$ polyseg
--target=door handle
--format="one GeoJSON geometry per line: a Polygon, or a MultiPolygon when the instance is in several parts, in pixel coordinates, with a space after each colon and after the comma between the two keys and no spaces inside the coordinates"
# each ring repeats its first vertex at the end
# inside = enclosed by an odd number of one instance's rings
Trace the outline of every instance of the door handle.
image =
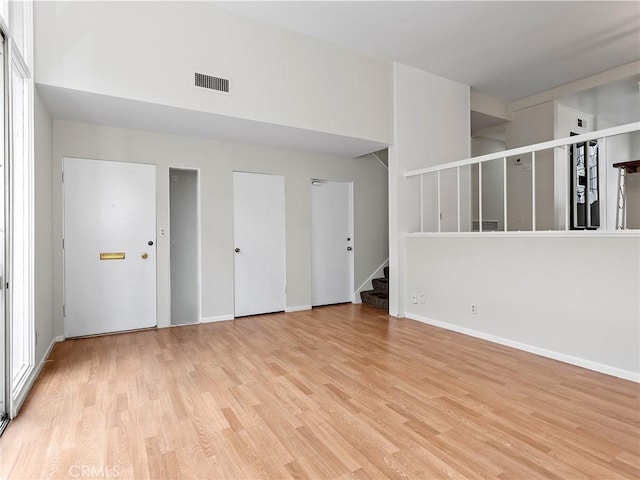
{"type": "Polygon", "coordinates": [[[240,248],[235,248],[234,252],[235,251],[237,253],[241,252],[240,251],[240,248]]]}
{"type": "Polygon", "coordinates": [[[145,260],[148,258],[148,254],[146,252],[142,254],[141,257],[144,261],[145,260]]]}
{"type": "Polygon", "coordinates": [[[354,249],[350,246],[348,246],[347,249],[347,251],[351,251],[354,249]]]}

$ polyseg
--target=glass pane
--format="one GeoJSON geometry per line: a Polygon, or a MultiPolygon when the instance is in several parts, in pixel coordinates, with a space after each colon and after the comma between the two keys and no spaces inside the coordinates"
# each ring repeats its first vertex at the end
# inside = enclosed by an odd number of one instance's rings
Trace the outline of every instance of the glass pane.
{"type": "Polygon", "coordinates": [[[26,138],[27,130],[26,126],[27,88],[26,81],[17,66],[13,64],[12,73],[12,146],[12,183],[13,187],[12,196],[13,201],[12,210],[13,215],[12,222],[13,249],[12,254],[13,263],[12,274],[12,336],[11,340],[12,350],[12,377],[14,384],[19,381],[23,372],[30,364],[30,319],[26,286],[28,264],[28,250],[29,240],[26,230],[28,219],[28,180],[26,138]]]}
{"type": "MultiPolygon", "coordinates": [[[[6,163],[5,152],[5,136],[4,138],[5,126],[4,115],[0,115],[0,183],[2,186],[2,192],[0,195],[0,276],[3,280],[0,283],[0,419],[7,411],[5,384],[6,385],[7,368],[5,352],[5,293],[4,286],[5,270],[4,266],[5,254],[5,197],[6,193],[5,174],[5,167],[6,163]]],[[[4,83],[4,40],[0,35],[0,94],[0,111],[5,112],[4,83]]],[[[0,13],[4,14],[4,10],[0,13]]]]}
{"type": "Polygon", "coordinates": [[[26,2],[18,0],[9,2],[9,28],[13,39],[18,49],[25,58],[25,30],[24,26],[25,22],[25,10],[26,2]]]}
{"type": "Polygon", "coordinates": [[[9,23],[9,1],[7,0],[0,0],[0,16],[8,26],[9,23]]]}

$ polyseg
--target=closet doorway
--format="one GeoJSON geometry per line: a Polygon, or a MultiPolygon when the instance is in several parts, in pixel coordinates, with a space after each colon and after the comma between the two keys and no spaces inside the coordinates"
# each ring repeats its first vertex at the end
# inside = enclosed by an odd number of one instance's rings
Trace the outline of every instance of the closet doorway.
{"type": "Polygon", "coordinates": [[[180,325],[196,323],[200,322],[200,268],[199,213],[199,171],[194,169],[170,168],[169,173],[170,233],[169,231],[170,245],[171,325],[180,325]]]}

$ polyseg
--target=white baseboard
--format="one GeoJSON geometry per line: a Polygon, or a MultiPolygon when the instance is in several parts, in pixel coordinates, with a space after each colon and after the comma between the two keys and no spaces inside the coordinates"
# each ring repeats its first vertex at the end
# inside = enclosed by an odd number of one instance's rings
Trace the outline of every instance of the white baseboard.
{"type": "Polygon", "coordinates": [[[352,303],[357,304],[361,303],[360,292],[366,290],[370,286],[372,288],[372,280],[375,278],[384,277],[384,268],[388,266],[389,262],[389,258],[387,258],[360,286],[354,293],[354,298],[352,303]]]}
{"type": "Polygon", "coordinates": [[[201,319],[201,323],[211,323],[225,321],[233,320],[235,315],[231,314],[227,314],[229,315],[224,315],[209,317],[204,317],[201,319]]]}
{"type": "Polygon", "coordinates": [[[640,373],[629,371],[584,359],[534,346],[479,331],[440,321],[435,320],[412,313],[405,313],[406,318],[412,319],[427,324],[456,332],[495,343],[556,360],[620,378],[640,383],[640,373]]]}
{"type": "Polygon", "coordinates": [[[55,338],[55,342],[60,342],[65,341],[66,338],[63,336],[58,336],[56,337],[55,338]]]}
{"type": "Polygon", "coordinates": [[[312,309],[312,305],[303,305],[299,306],[296,306],[286,307],[285,310],[286,313],[290,313],[294,312],[310,310],[312,309]]]}
{"type": "Polygon", "coordinates": [[[12,403],[11,406],[10,416],[12,419],[16,417],[33,386],[49,356],[55,344],[60,341],[59,338],[65,339],[62,337],[55,337],[51,342],[41,360],[32,370],[23,385],[18,395],[12,403]]]}

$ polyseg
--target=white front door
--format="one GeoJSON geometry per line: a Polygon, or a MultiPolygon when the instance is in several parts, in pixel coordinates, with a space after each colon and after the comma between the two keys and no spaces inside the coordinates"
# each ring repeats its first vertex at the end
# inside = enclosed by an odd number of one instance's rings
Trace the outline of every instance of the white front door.
{"type": "Polygon", "coordinates": [[[152,327],[156,325],[156,205],[155,192],[156,178],[154,165],[67,158],[63,162],[64,202],[65,336],[71,337],[152,327]]]}
{"type": "Polygon", "coordinates": [[[233,176],[234,222],[234,241],[235,245],[234,262],[234,281],[235,317],[281,311],[285,309],[286,270],[285,236],[285,209],[284,176],[235,172],[233,176]]]}
{"type": "Polygon", "coordinates": [[[338,182],[313,180],[311,187],[312,223],[312,305],[316,306],[349,302],[353,301],[354,288],[353,227],[353,184],[349,182],[338,182]]]}

